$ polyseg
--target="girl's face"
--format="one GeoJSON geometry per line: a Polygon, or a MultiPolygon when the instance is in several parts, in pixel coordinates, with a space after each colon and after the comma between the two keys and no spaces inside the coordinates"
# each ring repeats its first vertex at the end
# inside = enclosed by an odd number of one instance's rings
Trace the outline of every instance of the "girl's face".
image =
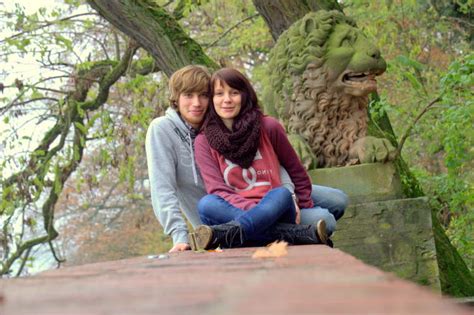
{"type": "Polygon", "coordinates": [[[215,110],[218,115],[222,120],[228,129],[232,131],[232,125],[235,118],[240,113],[241,107],[241,92],[229,86],[223,81],[217,80],[214,86],[214,90],[213,101],[215,110]]]}

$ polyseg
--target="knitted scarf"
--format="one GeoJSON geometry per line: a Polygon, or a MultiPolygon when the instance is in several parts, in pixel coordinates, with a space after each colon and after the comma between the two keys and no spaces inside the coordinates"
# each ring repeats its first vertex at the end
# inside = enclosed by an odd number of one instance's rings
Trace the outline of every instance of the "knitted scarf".
{"type": "Polygon", "coordinates": [[[227,159],[245,169],[249,168],[253,161],[259,146],[260,138],[262,114],[258,109],[247,107],[234,119],[232,132],[227,128],[222,121],[212,109],[208,114],[207,120],[205,124],[204,133],[211,147],[220,153],[227,159]]]}

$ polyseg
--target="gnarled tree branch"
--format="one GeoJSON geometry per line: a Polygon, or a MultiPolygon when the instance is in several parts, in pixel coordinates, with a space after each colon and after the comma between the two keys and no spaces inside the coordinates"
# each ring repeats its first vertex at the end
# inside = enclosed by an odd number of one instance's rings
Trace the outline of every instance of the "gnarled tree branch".
{"type": "MultiPolygon", "coordinates": [[[[55,167],[54,178],[48,197],[42,207],[42,211],[46,235],[24,242],[1,264],[0,275],[8,273],[14,262],[22,256],[25,252],[38,245],[52,241],[59,235],[54,226],[54,209],[65,182],[77,167],[82,159],[84,149],[86,144],[87,130],[83,127],[85,118],[81,111],[92,111],[98,108],[106,102],[110,88],[126,71],[138,47],[135,43],[131,43],[120,61],[113,66],[109,63],[105,66],[100,62],[98,68],[92,67],[85,74],[95,74],[94,78],[99,80],[99,94],[94,100],[84,103],[88,91],[93,84],[80,80],[76,81],[76,90],[67,98],[64,111],[54,127],[48,132],[32,155],[24,170],[12,176],[3,182],[3,198],[15,205],[14,198],[18,201],[18,194],[22,195],[24,201],[30,190],[25,188],[32,186],[42,192],[44,177],[47,172],[52,159],[64,146],[66,137],[72,126],[73,130],[73,154],[64,165],[57,162],[55,167]],[[48,148],[61,135],[59,143],[53,148],[48,148]],[[23,187],[25,191],[14,190],[18,186],[23,187]]],[[[0,209],[3,213],[6,209],[0,209]]]]}

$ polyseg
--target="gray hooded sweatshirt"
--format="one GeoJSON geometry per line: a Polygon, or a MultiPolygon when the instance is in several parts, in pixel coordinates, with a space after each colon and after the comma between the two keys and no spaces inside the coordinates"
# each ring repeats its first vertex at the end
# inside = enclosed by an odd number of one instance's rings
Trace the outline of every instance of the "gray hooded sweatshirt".
{"type": "Polygon", "coordinates": [[[146,149],[152,204],[155,213],[164,229],[164,234],[171,235],[174,244],[179,243],[188,243],[187,231],[187,225],[183,217],[183,212],[194,228],[201,223],[196,206],[198,202],[206,193],[202,179],[196,167],[190,130],[184,123],[174,109],[168,108],[165,115],[152,121],[148,129],[146,139],[146,149]]]}
{"type": "MultiPolygon", "coordinates": [[[[155,214],[163,227],[165,234],[171,235],[174,244],[181,243],[189,243],[187,235],[188,229],[183,214],[194,227],[202,223],[196,207],[198,202],[206,193],[201,176],[196,166],[194,158],[193,141],[191,137],[190,130],[181,119],[174,109],[168,108],[164,116],[154,119],[148,129],[146,139],[146,151],[152,203],[155,214]]],[[[280,167],[281,184],[293,192],[295,187],[285,169],[280,167]]]]}

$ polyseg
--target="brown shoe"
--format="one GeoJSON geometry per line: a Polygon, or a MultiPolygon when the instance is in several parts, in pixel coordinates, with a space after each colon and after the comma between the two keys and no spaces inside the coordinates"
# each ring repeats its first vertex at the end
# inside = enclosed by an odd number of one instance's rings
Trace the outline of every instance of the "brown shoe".
{"type": "Polygon", "coordinates": [[[205,225],[201,225],[197,227],[193,233],[189,233],[189,238],[191,249],[194,251],[202,250],[207,249],[207,248],[211,242],[212,238],[212,230],[210,226],[205,225]]]}
{"type": "Polygon", "coordinates": [[[316,229],[317,235],[322,245],[323,244],[328,244],[328,237],[326,229],[326,224],[324,220],[319,220],[316,225],[316,229]]]}

